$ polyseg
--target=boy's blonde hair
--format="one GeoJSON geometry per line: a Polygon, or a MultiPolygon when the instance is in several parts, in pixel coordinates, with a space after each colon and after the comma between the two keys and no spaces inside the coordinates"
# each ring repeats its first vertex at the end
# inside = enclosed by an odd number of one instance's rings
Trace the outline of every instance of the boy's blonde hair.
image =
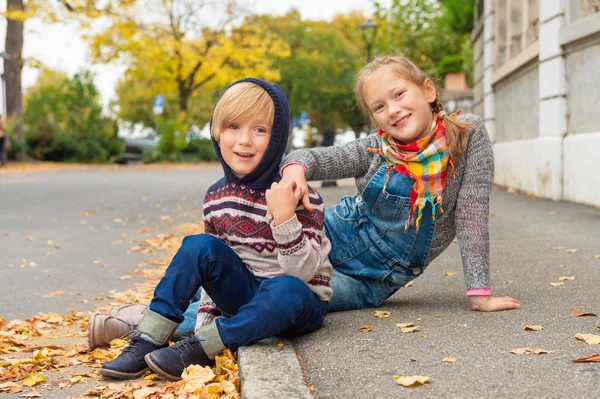
{"type": "Polygon", "coordinates": [[[243,116],[267,111],[267,116],[270,126],[273,126],[274,114],[274,104],[272,98],[263,88],[256,84],[249,82],[242,82],[233,85],[225,91],[216,105],[213,114],[212,121],[211,134],[214,139],[219,142],[221,132],[227,123],[230,123],[243,116]]]}
{"type": "MultiPolygon", "coordinates": [[[[388,67],[394,74],[419,86],[423,87],[427,79],[431,80],[435,87],[436,93],[436,100],[430,104],[432,112],[439,113],[443,108],[439,98],[439,91],[433,80],[411,61],[403,57],[397,56],[382,56],[376,58],[364,67],[357,73],[355,83],[355,94],[358,105],[361,109],[369,118],[375,127],[377,125],[374,116],[368,106],[364,97],[363,90],[366,79],[376,71],[383,67],[388,67]]],[[[474,129],[471,125],[461,122],[454,118],[449,118],[447,115],[442,117],[445,124],[450,157],[455,164],[458,164],[463,153],[465,152],[468,141],[468,134],[474,129]]]]}

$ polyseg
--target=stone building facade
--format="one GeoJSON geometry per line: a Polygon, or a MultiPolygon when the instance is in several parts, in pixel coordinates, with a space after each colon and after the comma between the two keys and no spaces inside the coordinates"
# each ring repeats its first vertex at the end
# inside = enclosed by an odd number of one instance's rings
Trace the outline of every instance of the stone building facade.
{"type": "Polygon", "coordinates": [[[474,112],[484,120],[493,143],[496,167],[495,182],[543,197],[600,206],[600,0],[475,0],[475,27],[472,33],[475,60],[474,81],[474,112]]]}

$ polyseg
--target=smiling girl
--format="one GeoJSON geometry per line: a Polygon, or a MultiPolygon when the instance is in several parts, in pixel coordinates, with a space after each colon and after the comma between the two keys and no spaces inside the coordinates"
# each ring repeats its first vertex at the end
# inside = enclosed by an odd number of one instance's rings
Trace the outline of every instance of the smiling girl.
{"type": "Polygon", "coordinates": [[[343,197],[338,204],[325,210],[325,230],[333,245],[329,256],[334,268],[331,283],[333,294],[329,311],[376,307],[409,282],[422,274],[431,261],[441,254],[457,235],[461,251],[467,295],[474,311],[494,311],[520,308],[519,301],[510,297],[495,297],[491,295],[489,276],[489,240],[488,225],[489,203],[493,174],[493,152],[487,132],[481,120],[475,115],[455,116],[444,113],[434,82],[420,69],[406,58],[386,56],[377,58],[363,68],[357,75],[355,94],[359,105],[379,130],[366,138],[354,141],[344,146],[298,150],[287,156],[282,163],[283,181],[294,181],[300,193],[304,192],[303,203],[309,209],[306,180],[331,180],[354,177],[358,191],[357,195],[343,197]]]}

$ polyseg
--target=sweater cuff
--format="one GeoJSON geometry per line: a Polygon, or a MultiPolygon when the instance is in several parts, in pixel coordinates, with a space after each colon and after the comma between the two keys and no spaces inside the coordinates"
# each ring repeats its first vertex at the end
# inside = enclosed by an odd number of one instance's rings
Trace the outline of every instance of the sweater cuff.
{"type": "Polygon", "coordinates": [[[480,288],[476,289],[470,289],[466,291],[466,296],[490,296],[491,294],[491,289],[489,288],[480,288]]]}
{"type": "Polygon", "coordinates": [[[302,166],[304,170],[304,172],[305,176],[307,172],[307,167],[302,163],[298,161],[292,161],[292,162],[285,164],[280,170],[280,176],[283,176],[283,172],[285,168],[291,165],[298,165],[302,166]]]}
{"type": "Polygon", "coordinates": [[[273,236],[279,247],[283,246],[288,247],[292,246],[299,243],[297,241],[302,239],[302,224],[298,221],[297,213],[292,218],[285,222],[279,225],[275,225],[274,221],[271,222],[271,228],[273,236]]]}

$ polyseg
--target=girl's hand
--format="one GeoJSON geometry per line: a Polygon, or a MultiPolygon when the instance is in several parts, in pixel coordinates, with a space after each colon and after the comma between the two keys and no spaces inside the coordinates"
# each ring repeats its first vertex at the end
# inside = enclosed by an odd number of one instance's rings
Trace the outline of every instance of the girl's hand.
{"type": "Polygon", "coordinates": [[[287,182],[272,183],[271,187],[267,190],[265,194],[268,210],[271,214],[276,226],[280,225],[293,218],[297,206],[301,196],[295,192],[296,184],[292,180],[287,182]]]}
{"type": "Polygon", "coordinates": [[[301,198],[302,198],[302,203],[305,209],[310,212],[314,210],[310,203],[308,185],[305,178],[304,166],[296,164],[291,164],[283,169],[282,179],[281,182],[293,181],[296,187],[295,190],[295,194],[301,198]]]}
{"type": "Polygon", "coordinates": [[[520,309],[520,303],[515,299],[511,297],[507,296],[502,297],[484,296],[470,296],[469,298],[471,302],[473,310],[478,311],[484,311],[488,312],[515,309],[520,309]]]}

